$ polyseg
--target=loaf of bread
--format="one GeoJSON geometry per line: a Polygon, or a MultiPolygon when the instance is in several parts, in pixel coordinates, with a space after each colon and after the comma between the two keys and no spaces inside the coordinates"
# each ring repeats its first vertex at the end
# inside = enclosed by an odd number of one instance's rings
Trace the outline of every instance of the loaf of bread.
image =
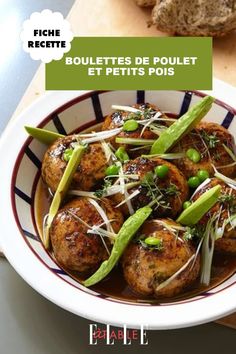
{"type": "Polygon", "coordinates": [[[156,0],[135,0],[136,4],[139,6],[144,7],[155,6],[156,2],[156,0]]]}
{"type": "Polygon", "coordinates": [[[188,36],[222,36],[236,29],[236,0],[161,0],[157,0],[152,14],[153,22],[159,30],[173,34],[188,36]]]}

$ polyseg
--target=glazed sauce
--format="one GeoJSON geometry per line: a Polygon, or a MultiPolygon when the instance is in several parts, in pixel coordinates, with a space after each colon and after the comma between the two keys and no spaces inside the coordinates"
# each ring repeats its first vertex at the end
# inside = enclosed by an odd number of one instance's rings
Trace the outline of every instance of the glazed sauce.
{"type": "MultiPolygon", "coordinates": [[[[236,257],[224,254],[214,254],[212,268],[211,281],[208,287],[199,284],[199,278],[183,293],[175,297],[155,299],[152,297],[143,297],[133,292],[126,282],[123,276],[122,270],[120,265],[117,265],[109,275],[104,280],[93,286],[90,289],[104,295],[120,300],[142,303],[154,303],[154,304],[171,302],[184,300],[201,294],[217,286],[222,283],[236,272],[236,257]]],[[[50,205],[52,199],[45,184],[43,182],[41,178],[39,178],[35,194],[34,207],[35,220],[38,232],[41,238],[42,238],[43,221],[46,214],[48,213],[50,205]]],[[[74,271],[69,270],[64,268],[60,265],[61,268],[74,279],[80,282],[82,279],[80,275],[74,271]]],[[[82,130],[85,133],[93,131],[101,131],[101,123],[87,129],[82,130]]],[[[172,118],[178,118],[175,114],[168,113],[167,115],[172,118]]],[[[78,130],[72,133],[77,133],[81,130],[78,130]]],[[[51,256],[56,260],[52,252],[51,256]]]]}
{"type": "MultiPolygon", "coordinates": [[[[215,254],[213,260],[211,281],[209,287],[200,286],[198,280],[188,289],[182,294],[175,297],[166,299],[154,299],[151,297],[143,297],[134,293],[127,284],[124,278],[120,265],[116,266],[106,279],[91,287],[91,289],[97,292],[116,299],[134,302],[149,303],[157,303],[171,302],[183,300],[200,294],[215,287],[226,280],[233,274],[235,273],[236,267],[236,257],[222,254],[215,254]]],[[[38,231],[41,237],[44,216],[48,213],[51,199],[47,188],[40,178],[36,190],[34,207],[35,209],[35,219],[38,231]]],[[[77,273],[66,269],[64,269],[71,277],[80,282],[82,279],[77,273]]]]}

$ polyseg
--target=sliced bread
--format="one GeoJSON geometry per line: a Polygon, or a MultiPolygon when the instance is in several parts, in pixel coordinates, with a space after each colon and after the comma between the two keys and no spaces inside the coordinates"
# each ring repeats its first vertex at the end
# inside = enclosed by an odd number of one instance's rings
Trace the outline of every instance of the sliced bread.
{"type": "Polygon", "coordinates": [[[156,2],[156,0],[135,0],[136,4],[139,6],[144,7],[155,6],[156,2]]]}
{"type": "Polygon", "coordinates": [[[161,0],[157,0],[152,14],[153,18],[153,22],[159,30],[173,34],[176,34],[188,36],[223,36],[236,28],[236,0],[161,0]]]}

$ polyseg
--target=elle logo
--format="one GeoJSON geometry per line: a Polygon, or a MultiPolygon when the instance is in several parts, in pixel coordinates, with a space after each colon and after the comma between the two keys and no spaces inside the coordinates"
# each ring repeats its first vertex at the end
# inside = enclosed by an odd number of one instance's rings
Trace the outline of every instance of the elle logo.
{"type": "Polygon", "coordinates": [[[126,325],[123,326],[123,328],[119,328],[111,329],[111,327],[108,323],[103,329],[96,324],[89,324],[89,345],[96,345],[101,341],[107,345],[114,345],[118,341],[122,341],[124,345],[131,345],[133,341],[139,341],[139,345],[148,345],[147,333],[146,332],[143,325],[140,326],[140,330],[132,329],[127,329],[126,325]]]}

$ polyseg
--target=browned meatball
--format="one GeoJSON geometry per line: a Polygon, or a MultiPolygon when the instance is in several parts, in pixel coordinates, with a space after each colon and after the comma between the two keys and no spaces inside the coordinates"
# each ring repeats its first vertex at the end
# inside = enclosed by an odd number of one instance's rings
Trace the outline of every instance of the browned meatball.
{"type": "MultiPolygon", "coordinates": [[[[128,194],[132,194],[136,189],[140,192],[138,195],[131,199],[132,206],[135,210],[148,204],[153,203],[153,215],[157,217],[175,217],[182,209],[182,204],[188,197],[188,186],[185,178],[175,165],[162,159],[156,158],[149,159],[140,157],[133,160],[131,160],[124,165],[124,175],[138,175],[139,185],[128,190],[128,194]],[[155,168],[160,165],[164,165],[168,167],[168,172],[165,178],[158,178],[154,172],[155,168]]],[[[114,200],[119,203],[125,198],[121,193],[114,196],[114,200]]],[[[124,214],[128,215],[128,211],[127,204],[123,204],[122,211],[124,214]]],[[[133,182],[137,180],[129,180],[133,182]]]]}
{"type": "Polygon", "coordinates": [[[233,152],[235,147],[233,137],[228,130],[216,123],[202,122],[197,126],[195,130],[182,138],[174,148],[172,152],[185,152],[191,148],[198,150],[201,155],[201,160],[197,163],[192,162],[187,156],[181,159],[174,160],[174,162],[187,178],[196,175],[198,171],[203,169],[208,171],[211,178],[214,174],[214,170],[212,164],[223,174],[229,177],[236,177],[236,165],[231,165],[234,162],[224,147],[223,144],[228,147],[233,152]]]}
{"type": "Polygon", "coordinates": [[[189,286],[195,281],[199,274],[200,266],[200,260],[198,255],[194,263],[193,256],[195,253],[195,249],[190,241],[185,241],[181,236],[181,232],[173,228],[179,225],[172,220],[154,220],[145,222],[140,232],[141,238],[134,239],[134,242],[130,243],[125,252],[122,259],[122,265],[125,278],[132,290],[137,293],[143,295],[153,295],[157,297],[172,297],[182,292],[185,288],[189,286]],[[186,267],[168,284],[162,288],[158,289],[159,285],[169,278],[187,264],[191,257],[193,258],[186,267]],[[144,242],[147,237],[157,238],[159,242],[158,246],[149,246],[144,242]]]}
{"type": "MultiPolygon", "coordinates": [[[[143,125],[139,125],[138,129],[134,131],[130,132],[122,131],[116,136],[110,139],[111,144],[116,148],[123,146],[128,151],[130,156],[134,157],[138,156],[146,150],[136,150],[132,151],[133,148],[137,149],[137,146],[128,145],[124,144],[117,144],[115,141],[116,137],[123,138],[133,138],[137,139],[141,138],[146,139],[157,139],[157,135],[151,131],[148,127],[142,132],[143,125]]],[[[133,113],[122,111],[116,111],[110,115],[106,117],[101,130],[108,130],[120,127],[123,125],[124,121],[129,116],[131,120],[133,115],[134,116],[136,115],[133,113]]],[[[148,119],[155,114],[148,112],[160,112],[160,110],[157,106],[147,103],[145,104],[136,104],[132,107],[142,110],[145,114],[140,115],[140,120],[148,119]]],[[[159,124],[165,126],[165,123],[161,120],[159,124]]],[[[163,113],[163,117],[167,117],[163,113]]]]}
{"type": "MultiPolygon", "coordinates": [[[[105,170],[108,165],[106,156],[101,144],[98,142],[89,144],[83,156],[72,181],[72,187],[83,190],[88,191],[92,189],[105,177],[105,170]]],[[[71,143],[76,142],[76,137],[72,135],[64,138],[59,138],[49,147],[44,156],[42,164],[42,177],[44,181],[53,192],[55,192],[62,177],[67,164],[63,157],[65,150],[71,147],[71,143]]]]}
{"type": "MultiPolygon", "coordinates": [[[[88,228],[86,224],[90,226],[102,224],[104,221],[95,207],[87,198],[76,198],[69,202],[58,212],[53,221],[50,231],[50,237],[54,254],[56,259],[61,265],[70,270],[74,270],[79,272],[88,274],[96,270],[102,261],[108,258],[107,247],[110,248],[109,238],[105,237],[103,239],[107,246],[105,246],[100,236],[95,234],[87,234],[88,228]]],[[[99,203],[102,208],[111,222],[112,227],[115,233],[117,233],[123,223],[123,217],[120,211],[113,206],[112,202],[104,198],[99,203]]]]}
{"type": "MultiPolygon", "coordinates": [[[[200,225],[206,225],[208,221],[214,214],[219,213],[218,228],[222,228],[223,224],[228,220],[230,216],[236,214],[236,190],[222,181],[216,178],[213,178],[206,184],[200,189],[196,193],[193,198],[193,201],[197,200],[202,194],[211,188],[217,185],[221,185],[221,193],[218,202],[208,211],[200,221],[200,225]]],[[[236,230],[233,223],[228,222],[224,229],[223,237],[216,240],[215,245],[215,250],[221,252],[236,254],[236,230]]]]}

